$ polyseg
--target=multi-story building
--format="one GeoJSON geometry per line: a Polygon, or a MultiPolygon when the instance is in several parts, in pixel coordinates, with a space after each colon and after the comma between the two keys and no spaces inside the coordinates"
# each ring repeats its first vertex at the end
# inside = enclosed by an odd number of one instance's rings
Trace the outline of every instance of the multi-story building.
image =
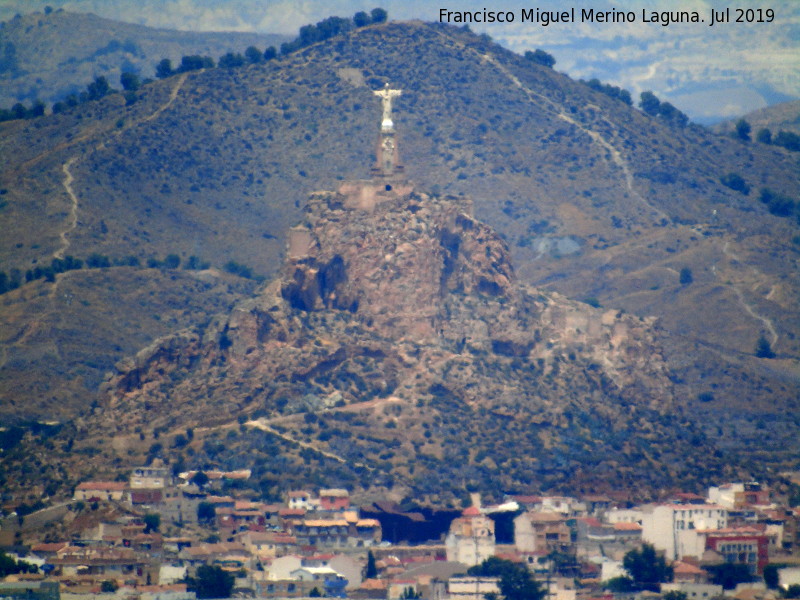
{"type": "Polygon", "coordinates": [[[489,517],[482,515],[477,507],[471,507],[464,510],[461,517],[454,519],[451,524],[450,529],[445,541],[447,560],[458,562],[467,565],[477,565],[495,554],[495,524],[489,517]]]}
{"type": "MultiPolygon", "coordinates": [[[[658,550],[663,551],[668,560],[679,560],[686,556],[698,556],[698,542],[695,530],[718,530],[727,527],[728,510],[722,506],[707,504],[668,504],[646,507],[642,516],[642,540],[653,545],[658,550]]],[[[699,549],[699,555],[702,556],[703,549],[699,549]]]]}
{"type": "Polygon", "coordinates": [[[520,515],[514,519],[514,531],[515,545],[518,551],[527,553],[543,551],[548,552],[556,551],[561,552],[570,552],[572,545],[572,533],[566,522],[566,518],[561,514],[553,512],[542,512],[530,511],[520,515]]]}
{"type": "Polygon", "coordinates": [[[711,503],[722,506],[731,510],[738,510],[746,507],[761,506],[769,505],[769,490],[757,482],[750,482],[746,483],[731,483],[710,487],[708,491],[708,499],[711,503]]]}
{"type": "Polygon", "coordinates": [[[163,467],[158,467],[142,466],[134,469],[131,473],[129,482],[131,489],[163,489],[171,483],[170,469],[163,467]]]}

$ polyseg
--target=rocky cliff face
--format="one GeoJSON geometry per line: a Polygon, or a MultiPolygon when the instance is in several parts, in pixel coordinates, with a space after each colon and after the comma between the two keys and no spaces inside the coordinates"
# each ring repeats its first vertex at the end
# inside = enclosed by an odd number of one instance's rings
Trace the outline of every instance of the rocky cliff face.
{"type": "MultiPolygon", "coordinates": [[[[407,467],[419,456],[422,441],[435,444],[439,460],[447,457],[447,435],[434,438],[427,429],[453,418],[465,427],[498,428],[498,438],[470,440],[498,464],[506,451],[495,446],[518,447],[524,434],[533,456],[559,438],[559,430],[572,437],[578,415],[600,415],[611,430],[625,431],[637,409],[660,416],[675,404],[653,322],[539,292],[516,281],[505,241],[471,215],[471,203],[463,197],[437,197],[380,182],[343,184],[339,191],[312,193],[302,226],[294,228],[283,276],[207,328],[166,338],[118,366],[119,372],[107,384],[114,426],[180,428],[186,421],[219,427],[243,414],[262,417],[249,425],[274,432],[307,414],[347,413],[369,428],[383,427],[385,436],[356,451],[361,460],[376,460],[384,444],[400,446],[392,455],[407,467]],[[555,426],[555,433],[529,429],[548,425],[555,426]],[[391,433],[402,423],[402,434],[391,433]]],[[[331,452],[331,440],[308,430],[295,441],[321,453],[331,452]]],[[[353,448],[339,448],[336,456],[348,465],[353,448]]],[[[461,468],[470,468],[470,452],[461,468]]],[[[520,482],[513,471],[508,483],[520,482]]],[[[409,474],[411,487],[421,485],[409,474]]],[[[305,417],[306,426],[318,419],[305,417]]]]}
{"type": "MultiPolygon", "coordinates": [[[[404,194],[389,193],[368,209],[350,207],[353,197],[337,192],[312,193],[301,232],[302,241],[287,261],[282,279],[267,286],[258,297],[241,304],[202,334],[186,332],[162,340],[119,365],[120,372],[111,383],[113,401],[150,396],[155,383],[164,390],[163,376],[186,378],[180,385],[197,385],[216,370],[224,371],[226,381],[261,372],[267,362],[273,370],[309,371],[342,355],[340,349],[353,345],[381,346],[386,357],[405,345],[423,353],[450,357],[506,357],[538,365],[546,372],[565,354],[591,361],[623,394],[628,387],[646,387],[659,401],[672,400],[664,365],[652,334],[653,321],[602,310],[552,294],[544,294],[516,282],[505,242],[491,229],[471,216],[471,204],[466,198],[432,196],[414,191],[404,194]],[[280,355],[294,356],[285,365],[280,355]]],[[[406,360],[401,370],[414,372],[421,367],[419,360],[406,360]]],[[[369,395],[345,394],[349,402],[367,401],[369,395]]]]}

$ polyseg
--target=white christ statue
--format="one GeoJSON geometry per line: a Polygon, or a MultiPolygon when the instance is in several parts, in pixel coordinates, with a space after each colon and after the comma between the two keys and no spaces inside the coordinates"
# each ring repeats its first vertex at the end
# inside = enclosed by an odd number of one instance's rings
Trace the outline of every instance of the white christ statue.
{"type": "Polygon", "coordinates": [[[401,90],[390,89],[387,81],[384,89],[373,91],[374,95],[381,97],[383,111],[381,129],[383,131],[393,131],[393,124],[391,116],[392,108],[392,99],[402,94],[401,90]]]}

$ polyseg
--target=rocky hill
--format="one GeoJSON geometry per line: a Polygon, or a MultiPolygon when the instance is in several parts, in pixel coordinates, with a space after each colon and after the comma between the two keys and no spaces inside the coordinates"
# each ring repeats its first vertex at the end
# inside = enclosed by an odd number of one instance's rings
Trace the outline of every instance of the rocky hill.
{"type": "Polygon", "coordinates": [[[155,66],[162,58],[168,58],[177,66],[183,56],[200,55],[216,59],[229,52],[242,53],[251,45],[263,50],[270,45],[278,47],[288,37],[277,35],[177,31],[157,29],[105,19],[92,14],[76,13],[58,10],[19,15],[7,22],[0,23],[0,107],[8,108],[19,101],[27,105],[39,98],[49,104],[63,99],[71,93],[80,93],[97,76],[105,76],[113,87],[118,87],[122,71],[135,73],[143,79],[155,77],[155,66]]]}
{"type": "Polygon", "coordinates": [[[343,183],[338,192],[312,193],[302,226],[292,230],[292,250],[281,277],[204,328],[193,328],[162,339],[117,366],[118,373],[104,384],[105,397],[90,417],[76,421],[78,439],[71,451],[95,449],[95,458],[69,470],[80,472],[135,456],[251,467],[260,492],[277,498],[286,486],[317,480],[359,489],[365,494],[411,494],[434,501],[456,501],[464,487],[497,494],[500,490],[564,487],[605,490],[610,479],[644,492],[725,472],[726,467],[700,429],[679,417],[681,430],[672,425],[689,403],[675,395],[656,322],[593,307],[519,284],[506,245],[490,228],[471,217],[472,204],[467,198],[430,196],[395,178],[343,183]],[[189,423],[203,424],[188,448],[174,445],[189,423]],[[172,441],[153,446],[136,434],[172,441]],[[695,460],[701,462],[707,475],[694,473],[695,460]],[[692,457],[698,450],[711,456],[692,457]]]}
{"type": "Polygon", "coordinates": [[[193,427],[195,460],[232,465],[258,457],[264,490],[278,486],[277,473],[349,483],[393,466],[417,489],[431,490],[466,463],[473,486],[484,486],[497,472],[508,473],[509,486],[565,485],[581,464],[592,464],[597,474],[574,479],[595,487],[615,473],[655,487],[717,474],[724,464],[754,475],[787,465],[797,445],[798,342],[797,222],[757,199],[761,187],[795,202],[800,190],[796,155],[776,147],[744,143],[654,117],[460,29],[417,23],[392,23],[363,28],[263,65],[185,73],[144,87],[131,104],[118,94],[49,118],[0,124],[2,223],[12,235],[0,237],[1,269],[27,271],[58,258],[96,254],[142,266],[103,270],[106,292],[93,303],[97,280],[78,270],[30,283],[0,297],[19,311],[0,325],[7,349],[0,370],[2,409],[6,419],[46,418],[56,404],[67,421],[54,448],[80,447],[82,468],[103,470],[160,453],[167,444],[153,437],[193,427]],[[368,175],[375,142],[376,104],[372,91],[388,81],[403,90],[395,117],[406,172],[419,190],[411,200],[432,211],[423,222],[406,205],[374,215],[375,231],[359,218],[341,220],[330,194],[313,196],[307,226],[319,242],[319,253],[283,272],[287,231],[303,219],[309,193],[368,175]],[[199,310],[177,314],[196,281],[183,270],[144,267],[171,254],[186,264],[193,255],[218,268],[232,261],[276,282],[249,300],[247,289],[209,281],[209,301],[195,295],[199,310]],[[107,413],[96,383],[136,345],[147,349],[122,363],[112,384],[114,409],[107,413]],[[93,361],[50,342],[67,329],[103,359],[93,361]],[[169,327],[193,326],[161,340],[165,326],[142,328],[165,310],[157,298],[174,297],[169,327]],[[475,209],[451,223],[448,196],[470,195],[475,209]],[[73,309],[65,310],[58,289],[65,280],[76,282],[73,309]],[[498,466],[492,451],[506,443],[541,462],[514,453],[498,466]],[[237,422],[250,417],[267,417],[270,436],[237,422]],[[125,424],[111,451],[92,431],[108,436],[116,422],[125,424]],[[141,276],[140,294],[115,294],[118,284],[141,276]],[[760,335],[775,357],[755,356],[760,335]],[[730,174],[738,174],[751,190],[731,188],[730,174]],[[336,236],[338,229],[362,242],[354,247],[336,236]],[[465,436],[481,443],[463,454],[465,436]],[[397,436],[405,426],[423,434],[397,436]],[[318,415],[330,403],[342,410],[318,415]],[[458,455],[446,452],[460,439],[458,455]]]}

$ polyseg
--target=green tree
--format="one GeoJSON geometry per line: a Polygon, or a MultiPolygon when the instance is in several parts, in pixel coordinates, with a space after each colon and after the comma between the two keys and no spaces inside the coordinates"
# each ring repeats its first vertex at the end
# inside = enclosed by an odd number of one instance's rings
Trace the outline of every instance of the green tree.
{"type": "Polygon", "coordinates": [[[203,501],[198,504],[197,511],[197,517],[199,522],[204,523],[209,523],[213,522],[216,516],[215,508],[212,503],[203,501]]]}
{"type": "Polygon", "coordinates": [[[781,130],[776,135],[773,140],[773,144],[783,147],[791,151],[800,151],[800,135],[793,132],[781,130]]]}
{"type": "Polygon", "coordinates": [[[316,598],[318,598],[322,596],[322,594],[318,588],[316,587],[315,587],[311,589],[309,593],[309,597],[316,598]]]}
{"type": "Polygon", "coordinates": [[[663,600],[687,600],[688,596],[685,592],[675,590],[671,590],[663,595],[663,600]]]}
{"type": "Polygon", "coordinates": [[[119,586],[115,580],[105,580],[101,582],[101,592],[106,593],[115,593],[118,589],[119,586]]]}
{"type": "Polygon", "coordinates": [[[498,577],[500,591],[504,600],[543,600],[546,593],[533,578],[530,572],[524,564],[516,563],[495,557],[490,557],[477,566],[471,567],[468,571],[469,575],[480,576],[498,577]]]}
{"type": "Polygon", "coordinates": [[[229,52],[219,58],[218,64],[220,68],[235,68],[243,66],[245,63],[245,57],[238,53],[233,53],[229,52]]]}
{"type": "Polygon", "coordinates": [[[637,590],[634,581],[629,577],[619,576],[610,579],[603,584],[603,588],[613,593],[631,593],[637,590]]]}
{"type": "Polygon", "coordinates": [[[759,143],[770,144],[772,143],[772,136],[771,131],[767,128],[763,128],[758,131],[756,135],[756,139],[759,143]]]}
{"type": "Polygon", "coordinates": [[[378,574],[377,570],[375,556],[370,549],[367,556],[367,564],[365,574],[365,578],[369,579],[373,579],[377,578],[378,574]]]}
{"type": "Polygon", "coordinates": [[[763,334],[758,339],[756,344],[755,351],[755,355],[760,358],[765,358],[770,359],[775,357],[775,353],[773,351],[769,342],[763,334]]]}
{"type": "Polygon", "coordinates": [[[374,8],[371,12],[371,16],[372,22],[377,24],[386,22],[388,18],[388,14],[387,11],[381,8],[374,8]]]}
{"type": "Polygon", "coordinates": [[[43,101],[36,99],[33,103],[29,112],[29,118],[39,117],[44,115],[45,111],[45,105],[43,101]]]}
{"type": "Polygon", "coordinates": [[[540,49],[536,49],[534,52],[528,51],[524,52],[524,57],[532,62],[546,67],[551,68],[555,65],[556,61],[554,57],[548,53],[540,49]]]}
{"type": "Polygon", "coordinates": [[[625,554],[623,561],[623,566],[639,589],[658,592],[660,583],[671,581],[673,573],[672,568],[668,566],[664,557],[656,553],[653,545],[645,543],[640,549],[634,549],[625,554]]]}
{"type": "Polygon", "coordinates": [[[268,61],[275,59],[277,56],[277,51],[275,47],[271,46],[267,48],[266,49],[264,53],[264,58],[267,62],[268,61]]]}
{"type": "Polygon", "coordinates": [[[170,254],[165,257],[163,265],[169,269],[175,269],[179,268],[181,260],[179,256],[175,254],[170,254]]]}
{"type": "Polygon", "coordinates": [[[258,64],[264,61],[265,58],[263,53],[258,49],[254,46],[249,46],[245,51],[245,56],[249,63],[254,64],[258,64]]]}
{"type": "Polygon", "coordinates": [[[772,563],[765,566],[763,574],[764,582],[769,589],[778,589],[779,585],[779,577],[778,573],[779,569],[784,568],[789,565],[785,564],[772,563]]]}
{"type": "Polygon", "coordinates": [[[693,281],[693,277],[692,270],[687,267],[683,267],[680,271],[679,277],[679,281],[681,285],[690,285],[693,281]]]}
{"type": "Polygon", "coordinates": [[[87,86],[87,94],[88,100],[97,100],[102,98],[107,95],[112,91],[107,79],[103,76],[97,76],[94,81],[87,86]]]}
{"type": "Polygon", "coordinates": [[[86,264],[88,268],[107,268],[111,266],[111,262],[108,256],[103,255],[96,253],[92,253],[86,260],[86,264]]]}
{"type": "Polygon", "coordinates": [[[354,14],[353,20],[355,27],[360,28],[368,25],[372,22],[370,17],[365,11],[360,11],[354,14]]]}
{"type": "Polygon", "coordinates": [[[141,82],[138,76],[134,73],[126,71],[121,74],[120,79],[120,83],[125,91],[135,91],[139,89],[141,85],[141,82]]]}
{"type": "Polygon", "coordinates": [[[199,487],[203,487],[208,483],[209,479],[207,475],[202,471],[197,471],[191,478],[190,482],[199,487]]]}
{"type": "Polygon", "coordinates": [[[720,182],[727,187],[736,191],[739,191],[746,195],[749,195],[750,188],[744,179],[737,173],[732,172],[720,177],[720,182]]]}
{"type": "Polygon", "coordinates": [[[403,590],[400,596],[400,600],[416,600],[422,597],[412,586],[406,586],[403,590]]]}
{"type": "Polygon", "coordinates": [[[159,530],[161,519],[160,515],[155,513],[147,513],[144,517],[145,528],[144,532],[147,533],[156,532],[159,530]]]}
{"type": "Polygon", "coordinates": [[[173,66],[170,59],[164,58],[156,66],[155,71],[156,75],[159,79],[163,79],[169,77],[174,74],[173,66]]]}
{"type": "Polygon", "coordinates": [[[640,94],[640,100],[639,105],[643,112],[654,117],[659,114],[660,104],[661,104],[657,97],[650,91],[645,91],[640,94]]]}
{"type": "Polygon", "coordinates": [[[214,62],[211,57],[195,55],[182,56],[180,67],[176,70],[179,72],[185,72],[210,68],[214,68],[214,62]]]}
{"type": "Polygon", "coordinates": [[[741,140],[746,141],[750,141],[751,126],[746,120],[742,118],[737,121],[735,125],[735,129],[736,137],[741,140]]]}
{"type": "Polygon", "coordinates": [[[712,574],[712,584],[720,585],[725,589],[734,589],[739,583],[746,583],[754,581],[753,577],[750,573],[747,565],[743,564],[725,563],[725,564],[709,566],[705,568],[712,574]]]}
{"type": "Polygon", "coordinates": [[[218,566],[201,565],[197,570],[195,577],[191,579],[190,585],[192,590],[196,592],[198,598],[204,599],[211,598],[226,598],[230,597],[234,584],[234,576],[228,573],[218,566]]]}

